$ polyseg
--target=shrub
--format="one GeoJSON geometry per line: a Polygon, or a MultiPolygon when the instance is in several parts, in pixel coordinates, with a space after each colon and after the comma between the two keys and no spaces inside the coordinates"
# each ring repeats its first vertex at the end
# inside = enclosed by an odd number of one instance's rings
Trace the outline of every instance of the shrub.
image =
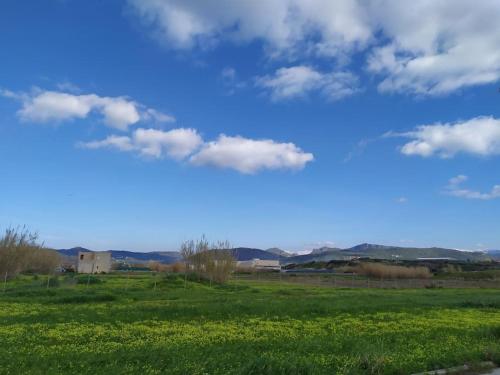
{"type": "Polygon", "coordinates": [[[180,273],[184,272],[185,268],[185,266],[184,264],[180,262],[175,262],[177,263],[174,263],[170,266],[171,272],[176,273],[180,273]]]}
{"type": "Polygon", "coordinates": [[[433,276],[427,267],[408,267],[384,264],[382,263],[362,263],[354,268],[355,273],[373,278],[386,279],[427,279],[433,276]]]}
{"type": "Polygon", "coordinates": [[[53,273],[60,262],[59,254],[53,250],[47,249],[38,243],[38,234],[29,231],[25,226],[21,228],[8,228],[0,239],[0,273],[3,277],[12,278],[22,272],[29,272],[49,274],[53,273]]]}
{"type": "Polygon", "coordinates": [[[151,261],[148,263],[148,267],[151,271],[158,272],[164,272],[168,271],[169,267],[168,265],[155,261],[151,261]]]}

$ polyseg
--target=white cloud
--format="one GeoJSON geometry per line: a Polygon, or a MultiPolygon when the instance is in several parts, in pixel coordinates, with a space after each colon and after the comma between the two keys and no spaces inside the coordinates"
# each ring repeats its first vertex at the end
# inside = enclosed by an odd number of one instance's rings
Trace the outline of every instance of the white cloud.
{"type": "Polygon", "coordinates": [[[446,193],[453,196],[463,198],[470,199],[489,200],[497,198],[500,198],[500,185],[494,185],[490,192],[483,193],[483,192],[476,191],[463,188],[461,186],[464,182],[468,180],[468,177],[464,175],[459,175],[450,179],[448,185],[445,190],[446,193]]]}
{"type": "Polygon", "coordinates": [[[144,120],[151,120],[160,123],[174,122],[176,121],[175,117],[172,116],[161,112],[151,108],[147,108],[144,112],[143,110],[142,116],[144,120]]]}
{"type": "Polygon", "coordinates": [[[126,97],[103,97],[95,94],[77,95],[65,92],[49,91],[35,89],[32,93],[28,94],[24,93],[16,93],[6,90],[0,92],[3,96],[18,100],[22,102],[22,107],[18,112],[18,116],[24,121],[44,123],[52,121],[57,122],[87,118],[93,111],[99,114],[103,117],[103,121],[107,126],[121,130],[127,130],[129,126],[137,123],[142,120],[146,121],[171,122],[176,120],[172,117],[150,108],[147,108],[140,104],[126,97]]]}
{"type": "Polygon", "coordinates": [[[190,163],[197,166],[208,165],[223,168],[233,169],[246,174],[252,174],[265,169],[286,169],[299,170],[304,168],[306,164],[314,159],[312,154],[304,152],[292,143],[279,143],[272,140],[254,140],[241,137],[231,137],[221,134],[216,141],[205,143],[195,129],[180,128],[167,131],[139,128],[129,136],[120,136],[112,135],[102,140],[78,143],[79,147],[90,149],[110,148],[125,152],[133,152],[143,156],[158,159],[168,157],[179,161],[189,158],[190,163]]]}
{"type": "Polygon", "coordinates": [[[122,136],[110,135],[106,139],[98,141],[93,141],[85,143],[79,143],[80,147],[91,149],[108,148],[115,148],[121,151],[131,151],[135,150],[135,147],[132,143],[132,139],[128,136],[122,136]]]}
{"type": "MultiPolygon", "coordinates": [[[[156,36],[170,47],[184,49],[216,45],[220,42],[231,42],[238,45],[261,40],[268,56],[292,58],[298,61],[316,57],[334,59],[336,63],[347,64],[355,52],[364,51],[369,56],[367,63],[368,71],[380,76],[379,90],[383,92],[401,92],[422,95],[441,95],[471,86],[497,82],[500,76],[500,2],[496,0],[471,1],[467,0],[417,0],[410,3],[399,0],[288,0],[242,1],[223,0],[215,1],[193,0],[128,0],[132,7],[144,22],[152,28],[156,36]]],[[[345,65],[341,70],[346,71],[345,65]]]]}
{"type": "Polygon", "coordinates": [[[296,52],[306,42],[308,37],[315,37],[319,39],[309,48],[321,54],[338,55],[340,51],[351,49],[357,44],[366,42],[371,36],[371,30],[366,21],[363,9],[353,0],[314,0],[310,1],[292,0],[244,1],[221,0],[209,2],[201,0],[129,0],[129,2],[146,24],[152,27],[156,35],[172,47],[184,49],[216,44],[220,41],[231,41],[239,43],[261,40],[265,42],[268,50],[271,54],[288,54],[296,52]]]}
{"type": "Polygon", "coordinates": [[[452,157],[458,153],[467,153],[476,155],[485,156],[500,154],[500,120],[490,117],[477,117],[472,119],[461,122],[418,126],[414,131],[398,135],[414,139],[401,147],[401,152],[406,155],[416,155],[427,157],[434,155],[444,158],[452,157]]]}
{"type": "Polygon", "coordinates": [[[356,77],[352,73],[344,72],[322,73],[308,66],[296,66],[287,68],[281,68],[276,71],[274,75],[270,76],[257,77],[256,85],[269,90],[271,94],[271,98],[276,101],[306,96],[308,94],[314,91],[320,91],[323,95],[332,100],[337,100],[355,94],[358,90],[357,86],[358,82],[356,77]]]}
{"type": "Polygon", "coordinates": [[[406,92],[435,95],[445,94],[469,86],[495,82],[500,78],[500,25],[497,21],[500,17],[500,2],[493,0],[486,0],[475,2],[464,0],[449,1],[445,0],[426,0],[414,1],[409,3],[397,0],[372,0],[370,10],[372,19],[376,20],[384,36],[390,40],[387,44],[374,49],[368,64],[370,70],[385,76],[379,86],[380,91],[406,92]]]}
{"type": "Polygon", "coordinates": [[[265,169],[292,169],[299,170],[305,167],[306,164],[314,159],[312,153],[306,153],[292,143],[278,143],[272,140],[254,140],[241,137],[240,136],[232,137],[221,134],[217,140],[205,144],[200,151],[193,155],[189,160],[196,165],[209,165],[221,168],[230,168],[246,174],[252,174],[265,169]]]}
{"type": "Polygon", "coordinates": [[[121,151],[132,152],[136,152],[143,156],[159,159],[167,156],[174,159],[180,160],[192,154],[204,142],[196,130],[187,128],[178,128],[167,131],[139,128],[134,131],[131,136],[119,136],[111,135],[103,140],[80,143],[80,147],[91,149],[108,148],[113,148],[121,151]]]}
{"type": "Polygon", "coordinates": [[[164,131],[153,129],[141,129],[136,130],[133,135],[134,143],[139,149],[141,154],[158,158],[162,157],[165,154],[174,159],[182,159],[188,156],[200,146],[203,142],[201,137],[196,130],[188,128],[181,128],[164,131]]]}
{"type": "Polygon", "coordinates": [[[404,197],[399,197],[396,201],[397,203],[404,204],[408,202],[408,198],[404,197]]]}

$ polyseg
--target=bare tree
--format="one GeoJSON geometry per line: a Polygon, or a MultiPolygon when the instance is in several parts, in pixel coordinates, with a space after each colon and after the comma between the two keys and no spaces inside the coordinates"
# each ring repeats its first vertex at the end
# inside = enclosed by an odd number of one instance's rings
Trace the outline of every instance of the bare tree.
{"type": "Polygon", "coordinates": [[[184,285],[186,289],[187,283],[187,274],[190,266],[193,260],[193,257],[195,253],[195,244],[193,240],[182,242],[180,250],[180,254],[183,260],[185,268],[184,271],[185,281],[184,285]]]}
{"type": "Polygon", "coordinates": [[[191,269],[193,273],[197,275],[199,280],[203,278],[209,280],[211,286],[212,282],[221,283],[226,282],[234,268],[235,262],[229,241],[219,241],[210,245],[205,236],[202,236],[198,241],[186,241],[181,247],[181,254],[186,266],[186,276],[187,274],[187,268],[191,269]]]}
{"type": "Polygon", "coordinates": [[[222,283],[226,282],[233,271],[235,267],[236,262],[233,255],[229,241],[219,241],[213,244],[210,251],[211,256],[210,279],[218,283],[222,283]]]}

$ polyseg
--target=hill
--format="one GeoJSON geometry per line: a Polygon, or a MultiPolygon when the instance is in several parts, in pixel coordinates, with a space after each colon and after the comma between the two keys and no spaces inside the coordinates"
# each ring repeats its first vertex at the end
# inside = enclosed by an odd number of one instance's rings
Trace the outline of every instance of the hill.
{"type": "MultiPolygon", "coordinates": [[[[121,250],[108,250],[111,252],[113,260],[118,261],[125,261],[131,263],[146,263],[150,261],[154,261],[168,264],[177,262],[180,258],[179,252],[140,252],[121,250]]],[[[80,251],[92,252],[93,251],[82,247],[76,247],[74,248],[57,250],[61,255],[69,257],[76,257],[80,251]]]]}
{"type": "Polygon", "coordinates": [[[278,248],[271,248],[264,250],[266,251],[273,254],[277,255],[280,257],[288,257],[296,255],[297,254],[293,254],[278,248]]]}
{"type": "Polygon", "coordinates": [[[292,257],[287,258],[285,263],[302,263],[315,261],[345,260],[354,257],[365,257],[375,259],[389,259],[416,260],[419,258],[449,258],[450,260],[471,261],[485,261],[491,259],[491,255],[480,252],[469,252],[452,249],[434,247],[430,248],[416,248],[368,244],[364,243],[347,249],[327,248],[320,249],[321,251],[313,251],[309,254],[292,257]]]}
{"type": "Polygon", "coordinates": [[[279,260],[280,256],[270,252],[264,250],[252,248],[245,248],[241,247],[232,249],[233,257],[238,261],[243,261],[255,259],[270,260],[279,260]]]}
{"type": "Polygon", "coordinates": [[[86,252],[93,251],[82,247],[73,247],[75,248],[65,249],[60,249],[56,251],[60,254],[60,255],[72,257],[72,256],[76,257],[80,251],[82,252],[86,252]]]}
{"type": "Polygon", "coordinates": [[[500,250],[487,250],[486,253],[487,254],[492,257],[492,258],[496,260],[500,260],[500,250]]]}
{"type": "MultiPolygon", "coordinates": [[[[181,259],[179,252],[168,251],[162,252],[141,252],[121,250],[108,250],[111,252],[113,260],[118,261],[125,261],[129,263],[145,263],[152,261],[168,264],[175,263],[181,259]]],[[[256,259],[256,258],[266,260],[277,260],[284,257],[261,249],[239,247],[232,249],[233,256],[236,260],[241,261],[256,259]]],[[[82,247],[76,247],[74,248],[57,250],[61,255],[71,257],[76,257],[79,251],[93,251],[82,247]]]]}

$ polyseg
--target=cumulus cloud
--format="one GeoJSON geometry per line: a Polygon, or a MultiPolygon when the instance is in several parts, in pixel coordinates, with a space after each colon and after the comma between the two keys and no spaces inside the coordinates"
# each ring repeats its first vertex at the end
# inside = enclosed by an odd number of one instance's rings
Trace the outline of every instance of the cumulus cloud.
{"type": "Polygon", "coordinates": [[[252,174],[264,169],[292,169],[299,170],[305,167],[306,164],[314,159],[312,153],[306,153],[292,143],[279,143],[272,140],[256,140],[245,138],[239,136],[233,137],[224,135],[220,135],[216,141],[209,142],[203,145],[202,149],[190,158],[191,163],[198,165],[209,165],[221,168],[230,168],[246,174],[252,174]]]}
{"type": "Polygon", "coordinates": [[[423,125],[418,127],[413,131],[398,135],[414,139],[401,147],[401,152],[406,155],[417,155],[425,157],[436,155],[443,158],[448,158],[452,157],[458,153],[467,153],[482,156],[486,156],[500,154],[500,120],[490,117],[477,117],[469,120],[453,123],[440,123],[429,125],[423,125]]]}
{"type": "Polygon", "coordinates": [[[453,196],[463,198],[470,199],[489,200],[497,198],[500,198],[500,185],[494,185],[490,192],[485,192],[487,193],[467,189],[462,187],[463,183],[468,180],[468,177],[464,175],[459,175],[450,179],[448,185],[445,190],[446,193],[453,196]]]}
{"type": "Polygon", "coordinates": [[[24,121],[44,123],[52,121],[57,122],[87,118],[90,114],[94,112],[101,115],[104,123],[110,127],[121,130],[127,130],[129,126],[133,125],[141,121],[171,122],[176,120],[173,117],[142,105],[126,97],[106,97],[93,94],[78,95],[66,92],[50,91],[36,89],[31,93],[16,93],[6,90],[0,92],[4,96],[10,98],[19,100],[22,104],[22,108],[18,111],[18,116],[24,121]]]}
{"type": "Polygon", "coordinates": [[[352,73],[344,72],[322,73],[308,66],[295,66],[287,68],[279,68],[272,76],[268,75],[257,78],[256,85],[270,91],[271,98],[276,101],[306,96],[308,94],[314,91],[318,91],[331,100],[338,100],[344,97],[352,95],[358,91],[358,80],[352,73]]]}
{"type": "Polygon", "coordinates": [[[110,135],[106,139],[77,144],[82,148],[91,149],[109,148],[125,152],[133,152],[145,157],[156,159],[167,157],[180,161],[185,160],[194,165],[199,166],[205,165],[231,169],[247,174],[253,174],[262,170],[290,169],[297,170],[304,168],[306,164],[314,159],[312,153],[306,153],[292,143],[279,143],[272,140],[254,140],[238,136],[234,137],[220,135],[217,140],[205,143],[202,138],[195,129],[179,128],[167,131],[139,128],[134,131],[130,136],[122,136],[110,135]]]}
{"type": "Polygon", "coordinates": [[[139,128],[134,131],[131,136],[119,136],[113,135],[109,136],[103,140],[80,143],[80,147],[91,149],[108,148],[113,148],[120,151],[131,152],[136,152],[143,156],[159,159],[167,156],[174,159],[181,160],[194,152],[203,142],[201,137],[196,130],[187,128],[178,128],[167,131],[139,128]]]}
{"type": "Polygon", "coordinates": [[[468,0],[423,0],[408,2],[397,0],[306,0],[241,1],[223,0],[212,2],[201,0],[128,0],[132,7],[146,25],[150,26],[157,38],[170,47],[184,49],[216,45],[222,42],[231,42],[239,45],[256,41],[263,42],[265,52],[273,58],[282,57],[303,60],[315,57],[334,59],[336,63],[347,64],[355,52],[363,51],[367,57],[366,66],[368,71],[380,77],[379,88],[380,92],[401,92],[422,95],[442,95],[471,86],[497,82],[500,77],[500,3],[496,0],[486,0],[475,2],[468,0]]]}
{"type": "Polygon", "coordinates": [[[128,0],[132,7],[147,25],[152,27],[155,35],[165,41],[170,46],[183,49],[216,44],[220,41],[231,41],[239,43],[261,40],[265,42],[268,50],[273,54],[289,54],[302,46],[308,37],[316,36],[318,41],[309,47],[321,54],[338,55],[340,50],[351,49],[354,45],[366,42],[371,36],[371,31],[366,19],[363,8],[351,0],[339,0],[335,1],[323,0],[306,1],[294,0],[244,1],[221,0],[214,2],[199,0],[170,0],[166,1],[152,0],[128,0]]]}
{"type": "Polygon", "coordinates": [[[428,1],[415,1],[410,4],[396,0],[373,0],[371,10],[372,19],[377,20],[384,35],[390,41],[385,45],[374,49],[368,63],[369,69],[385,76],[379,86],[380,91],[399,92],[409,92],[419,94],[442,95],[469,86],[496,82],[500,77],[500,26],[497,21],[500,16],[500,2],[493,0],[487,0],[479,2],[471,2],[467,0],[448,1],[444,0],[428,1]]]}

